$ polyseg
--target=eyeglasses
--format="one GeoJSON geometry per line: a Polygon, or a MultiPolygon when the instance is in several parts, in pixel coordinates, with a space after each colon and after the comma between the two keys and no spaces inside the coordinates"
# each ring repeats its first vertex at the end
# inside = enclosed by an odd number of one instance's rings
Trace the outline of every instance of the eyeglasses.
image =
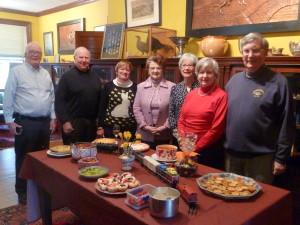
{"type": "Polygon", "coordinates": [[[180,66],[183,68],[193,68],[194,66],[195,65],[191,65],[185,64],[180,66]]]}
{"type": "Polygon", "coordinates": [[[38,51],[27,51],[27,53],[29,53],[31,55],[36,55],[34,54],[38,55],[42,55],[42,52],[38,51]]]}
{"type": "Polygon", "coordinates": [[[253,55],[258,55],[265,49],[260,49],[262,48],[258,49],[243,49],[242,51],[243,55],[249,55],[251,51],[253,55]]]}
{"type": "Polygon", "coordinates": [[[162,67],[151,67],[149,68],[151,71],[158,70],[158,71],[162,70],[162,67]]]}

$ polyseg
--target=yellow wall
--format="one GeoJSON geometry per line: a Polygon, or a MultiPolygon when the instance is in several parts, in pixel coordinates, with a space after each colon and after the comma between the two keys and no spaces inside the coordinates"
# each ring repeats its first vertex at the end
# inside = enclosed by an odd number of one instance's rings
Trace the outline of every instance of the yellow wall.
{"type": "MultiPolygon", "coordinates": [[[[85,18],[86,22],[86,31],[92,31],[95,26],[124,22],[126,22],[125,5],[125,0],[99,0],[99,1],[87,4],[60,12],[44,16],[38,17],[25,16],[16,14],[0,12],[0,17],[3,18],[28,21],[32,22],[33,41],[38,41],[43,47],[43,33],[51,31],[53,32],[54,42],[54,54],[58,54],[57,45],[57,23],[63,22],[80,18],[85,18]]],[[[162,0],[162,23],[161,27],[177,30],[177,36],[185,36],[186,0],[175,0],[162,0]]],[[[284,33],[274,33],[264,34],[270,43],[270,47],[280,48],[284,48],[283,54],[291,55],[289,48],[289,41],[300,42],[300,37],[299,32],[286,32],[284,33]]],[[[228,36],[227,39],[229,43],[229,48],[225,56],[229,57],[232,56],[241,56],[238,47],[238,40],[239,36],[228,36]]],[[[200,49],[201,42],[201,38],[191,38],[191,39],[185,50],[193,53],[202,58],[203,55],[200,49]]],[[[61,55],[61,59],[69,60],[73,60],[72,55],[61,55]]],[[[53,62],[55,57],[48,56],[49,62],[53,62]]]]}

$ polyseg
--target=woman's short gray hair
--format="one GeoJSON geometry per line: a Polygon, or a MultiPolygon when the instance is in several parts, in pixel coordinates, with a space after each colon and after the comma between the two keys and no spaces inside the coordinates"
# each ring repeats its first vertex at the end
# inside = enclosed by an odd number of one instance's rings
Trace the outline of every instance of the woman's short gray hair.
{"type": "Polygon", "coordinates": [[[180,59],[178,63],[179,67],[181,67],[184,61],[188,60],[189,61],[193,62],[193,66],[195,66],[197,64],[198,60],[198,59],[194,54],[190,53],[187,53],[183,54],[180,58],[180,59]]]}
{"type": "Polygon", "coordinates": [[[201,58],[196,65],[195,72],[196,76],[198,74],[201,69],[209,66],[212,66],[213,70],[214,73],[216,77],[218,77],[219,71],[219,66],[216,60],[208,57],[203,57],[205,58],[201,58]]]}
{"type": "Polygon", "coordinates": [[[269,45],[268,41],[264,38],[263,37],[260,33],[250,33],[248,34],[242,38],[241,45],[241,49],[247,44],[253,42],[255,40],[259,40],[261,43],[263,49],[267,50],[269,49],[269,45]]]}

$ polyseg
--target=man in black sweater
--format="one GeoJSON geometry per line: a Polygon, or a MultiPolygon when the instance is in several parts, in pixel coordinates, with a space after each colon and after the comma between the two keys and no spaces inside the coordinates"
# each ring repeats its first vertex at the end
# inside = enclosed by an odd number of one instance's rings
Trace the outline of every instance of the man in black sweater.
{"type": "Polygon", "coordinates": [[[67,145],[77,142],[90,142],[94,140],[96,136],[96,132],[97,128],[96,123],[97,116],[101,94],[101,85],[99,77],[95,72],[91,71],[89,67],[90,63],[90,52],[84,47],[78,47],[74,53],[74,57],[75,67],[64,73],[61,78],[56,89],[55,100],[55,109],[58,119],[61,121],[63,130],[62,135],[63,143],[67,145]]]}

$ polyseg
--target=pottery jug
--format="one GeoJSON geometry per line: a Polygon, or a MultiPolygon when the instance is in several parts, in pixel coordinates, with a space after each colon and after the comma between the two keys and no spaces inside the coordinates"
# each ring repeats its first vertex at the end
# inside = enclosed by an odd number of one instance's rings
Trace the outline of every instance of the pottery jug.
{"type": "Polygon", "coordinates": [[[291,42],[289,44],[290,52],[291,52],[293,56],[300,56],[300,41],[299,43],[291,42]]]}
{"type": "Polygon", "coordinates": [[[228,47],[228,43],[226,39],[226,37],[222,36],[206,36],[208,37],[204,37],[201,43],[201,50],[205,57],[219,57],[224,56],[224,55],[226,52],[228,47]]]}

